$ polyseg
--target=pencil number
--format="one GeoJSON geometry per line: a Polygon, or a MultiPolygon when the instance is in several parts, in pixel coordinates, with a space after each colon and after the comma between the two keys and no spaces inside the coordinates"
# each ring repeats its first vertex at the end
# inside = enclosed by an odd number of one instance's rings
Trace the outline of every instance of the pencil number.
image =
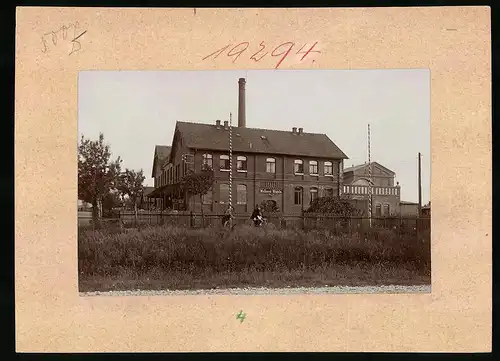
{"type": "MultiPolygon", "coordinates": [[[[252,49],[249,59],[259,63],[266,55],[270,54],[270,57],[276,58],[277,62],[274,69],[278,69],[285,60],[293,53],[292,51],[297,45],[293,42],[285,42],[275,47],[271,50],[267,51],[268,46],[261,40],[258,50],[252,49]]],[[[233,58],[231,62],[235,63],[250,47],[250,42],[242,42],[233,46],[229,44],[202,58],[204,60],[211,58],[216,59],[225,52],[228,57],[233,58]]],[[[294,55],[302,55],[299,61],[303,61],[310,53],[320,53],[322,52],[314,48],[317,46],[318,42],[314,42],[312,45],[304,44],[294,55]]]]}
{"type": "Polygon", "coordinates": [[[68,25],[64,25],[57,30],[51,31],[46,33],[41,36],[42,48],[42,53],[46,53],[62,44],[71,44],[71,48],[68,53],[69,56],[78,51],[82,49],[81,38],[87,31],[88,30],[82,31],[79,28],[79,23],[75,22],[68,25]]]}

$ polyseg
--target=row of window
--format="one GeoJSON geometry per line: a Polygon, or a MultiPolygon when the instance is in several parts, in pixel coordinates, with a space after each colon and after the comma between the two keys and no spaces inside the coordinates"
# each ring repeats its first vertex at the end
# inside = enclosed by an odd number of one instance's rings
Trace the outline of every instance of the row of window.
{"type": "MultiPolygon", "coordinates": [[[[236,171],[247,172],[247,156],[236,156],[236,171]]],[[[266,173],[276,173],[276,159],[269,156],[266,160],[266,173]]],[[[228,155],[220,155],[219,159],[220,161],[220,170],[225,171],[230,170],[230,160],[228,155]]],[[[294,174],[304,175],[304,161],[300,159],[296,159],[294,162],[294,174]]],[[[326,176],[333,176],[333,163],[329,161],[323,161],[323,174],[326,176]]],[[[319,162],[315,160],[309,160],[309,174],[314,175],[319,175],[318,168],[319,162]]],[[[212,154],[204,153],[202,162],[203,166],[213,168],[213,159],[212,154]]]]}
{"type": "MultiPolygon", "coordinates": [[[[375,216],[382,216],[382,205],[380,204],[376,204],[375,209],[375,216]]],[[[383,207],[383,215],[386,216],[390,216],[390,205],[388,204],[384,204],[383,207]]]]}
{"type": "MultiPolygon", "coordinates": [[[[237,195],[236,203],[242,205],[247,204],[247,186],[243,184],[236,185],[237,195]]],[[[229,203],[229,196],[230,192],[229,188],[229,184],[225,183],[221,183],[219,188],[220,196],[219,203],[224,204],[229,203]]],[[[295,187],[294,192],[294,205],[303,205],[303,197],[304,191],[303,187],[295,187]]],[[[318,188],[314,187],[309,188],[310,196],[310,200],[311,202],[317,198],[318,198],[318,188]]],[[[203,197],[203,204],[212,204],[212,198],[213,196],[211,190],[205,195],[203,197]]],[[[333,188],[326,188],[324,195],[332,197],[334,194],[333,188]]]]}

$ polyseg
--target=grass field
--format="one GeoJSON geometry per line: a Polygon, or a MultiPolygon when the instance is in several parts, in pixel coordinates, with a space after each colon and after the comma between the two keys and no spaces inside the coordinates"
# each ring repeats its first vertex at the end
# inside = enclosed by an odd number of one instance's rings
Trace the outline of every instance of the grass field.
{"type": "Polygon", "coordinates": [[[96,291],[142,289],[192,289],[254,287],[336,286],[389,285],[417,285],[430,284],[430,232],[420,234],[418,239],[413,235],[401,235],[385,229],[362,234],[346,235],[334,235],[327,230],[303,232],[295,230],[261,229],[253,227],[236,228],[233,232],[217,228],[200,229],[166,226],[159,226],[123,232],[80,230],[78,240],[79,276],[80,292],[96,291]]]}

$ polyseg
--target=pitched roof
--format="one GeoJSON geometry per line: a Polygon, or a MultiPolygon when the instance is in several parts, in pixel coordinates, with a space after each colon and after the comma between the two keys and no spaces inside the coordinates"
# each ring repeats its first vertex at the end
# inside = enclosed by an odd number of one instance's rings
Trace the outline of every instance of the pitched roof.
{"type": "MultiPolygon", "coordinates": [[[[343,173],[351,172],[368,167],[369,164],[367,163],[363,164],[362,164],[344,168],[343,173]]],[[[393,174],[396,174],[393,171],[383,166],[377,162],[372,162],[372,166],[375,165],[377,165],[383,169],[393,174]]]]}
{"type": "Polygon", "coordinates": [[[169,157],[171,150],[171,146],[160,145],[156,145],[155,148],[154,158],[153,162],[152,173],[151,177],[155,177],[155,171],[157,157],[160,164],[163,165],[164,161],[169,157]]]}
{"type": "Polygon", "coordinates": [[[152,192],[155,188],[150,186],[145,186],[147,187],[144,187],[143,191],[143,195],[146,196],[152,192]]]}
{"type": "Polygon", "coordinates": [[[419,204],[415,202],[405,201],[400,201],[400,204],[403,205],[417,205],[419,204]]]}
{"type": "MultiPolygon", "coordinates": [[[[301,156],[322,157],[336,159],[349,159],[333,142],[326,134],[306,133],[298,134],[294,134],[290,131],[286,131],[240,127],[232,127],[233,137],[232,143],[234,152],[281,154],[287,154],[301,156]]],[[[218,128],[213,124],[209,124],[177,121],[176,127],[182,135],[183,140],[186,146],[190,148],[213,150],[228,150],[228,132],[222,125],[218,128]]]]}

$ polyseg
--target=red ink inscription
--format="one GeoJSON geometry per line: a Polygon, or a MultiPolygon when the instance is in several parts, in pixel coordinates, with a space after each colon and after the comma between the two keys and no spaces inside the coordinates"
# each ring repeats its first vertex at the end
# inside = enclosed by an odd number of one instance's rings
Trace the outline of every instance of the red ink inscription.
{"type": "Polygon", "coordinates": [[[316,42],[305,52],[300,51],[308,44],[304,44],[299,50],[296,54],[304,54],[300,60],[302,61],[309,53],[321,53],[321,51],[315,50],[313,50],[316,45],[319,42],[316,42]]]}
{"type": "Polygon", "coordinates": [[[257,62],[261,60],[264,56],[268,54],[268,52],[264,53],[263,55],[258,58],[254,57],[265,49],[265,45],[263,45],[264,41],[263,41],[258,45],[262,48],[260,50],[253,54],[250,58],[250,59],[255,61],[257,62]]]}
{"type": "Polygon", "coordinates": [[[282,56],[278,62],[275,67],[275,69],[277,69],[288,55],[295,44],[292,42],[286,42],[276,47],[271,54],[271,56],[282,56]],[[287,49],[279,53],[274,54],[279,49],[283,47],[288,47],[287,49]]]}
{"type": "MultiPolygon", "coordinates": [[[[283,62],[289,55],[296,44],[293,42],[286,42],[277,46],[271,53],[271,57],[280,57],[275,67],[277,70],[283,62]]],[[[230,49],[226,55],[233,58],[232,62],[235,63],[236,61],[250,46],[249,42],[241,42],[230,49]]],[[[258,62],[264,58],[270,52],[266,51],[265,52],[266,46],[263,41],[261,41],[259,45],[260,49],[251,55],[249,59],[258,62]]],[[[304,54],[299,60],[302,61],[311,53],[322,53],[314,48],[319,42],[315,42],[314,44],[304,51],[308,44],[304,44],[297,52],[296,55],[304,54]]],[[[230,44],[202,58],[203,61],[211,57],[215,59],[233,45],[230,44]]]]}
{"type": "Polygon", "coordinates": [[[227,55],[228,57],[235,56],[233,60],[233,63],[236,63],[235,62],[240,55],[245,51],[246,51],[249,46],[249,43],[247,42],[243,42],[238,44],[229,51],[227,55]],[[232,52],[239,47],[241,47],[243,44],[244,46],[245,47],[240,50],[236,51],[233,54],[232,52]]]}
{"type": "Polygon", "coordinates": [[[213,58],[215,59],[225,51],[231,44],[228,45],[208,55],[201,59],[204,60],[205,60],[210,57],[214,55],[214,54],[218,54],[213,58]]]}

